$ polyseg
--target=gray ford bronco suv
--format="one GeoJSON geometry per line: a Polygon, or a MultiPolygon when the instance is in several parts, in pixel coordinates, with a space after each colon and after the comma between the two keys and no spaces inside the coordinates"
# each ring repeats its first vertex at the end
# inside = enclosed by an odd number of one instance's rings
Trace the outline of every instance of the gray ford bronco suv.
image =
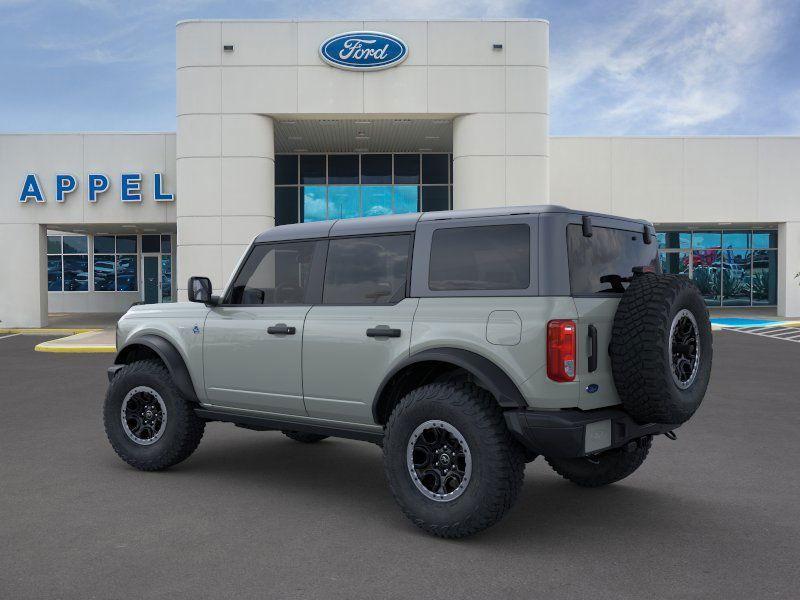
{"type": "Polygon", "coordinates": [[[511,508],[522,487],[525,463],[541,456],[562,477],[586,487],[604,486],[629,476],[645,461],[654,435],[674,436],[673,430],[692,416],[706,393],[712,362],[712,337],[707,309],[695,285],[686,277],[661,274],[654,228],[649,223],[549,205],[400,215],[279,226],[256,236],[221,295],[214,295],[207,277],[189,279],[189,303],[133,306],[118,322],[116,363],[111,367],[103,417],[108,438],[116,453],[135,469],[163,470],[189,457],[198,446],[207,422],[220,421],[259,431],[278,430],[299,443],[316,443],[330,436],[369,441],[382,446],[385,471],[392,494],[408,518],[427,532],[449,538],[469,535],[496,523],[511,508]]]}

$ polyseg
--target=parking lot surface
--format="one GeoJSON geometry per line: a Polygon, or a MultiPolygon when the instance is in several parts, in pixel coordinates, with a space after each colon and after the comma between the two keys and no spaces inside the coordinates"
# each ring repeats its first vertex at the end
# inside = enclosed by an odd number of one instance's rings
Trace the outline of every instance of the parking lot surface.
{"type": "Polygon", "coordinates": [[[477,536],[454,542],[429,537],[407,522],[393,502],[384,480],[379,447],[366,443],[329,439],[313,446],[296,443],[275,432],[253,432],[218,423],[209,425],[198,451],[187,461],[163,473],[139,473],[117,458],[104,437],[100,409],[107,382],[104,370],[114,355],[66,355],[33,353],[33,346],[44,338],[21,335],[0,340],[0,598],[493,598],[798,598],[800,578],[800,344],[725,331],[715,333],[715,361],[710,392],[695,418],[679,430],[677,442],[658,437],[644,466],[627,480],[602,489],[584,490],[558,478],[540,458],[527,467],[525,487],[514,509],[499,525],[477,536]]]}

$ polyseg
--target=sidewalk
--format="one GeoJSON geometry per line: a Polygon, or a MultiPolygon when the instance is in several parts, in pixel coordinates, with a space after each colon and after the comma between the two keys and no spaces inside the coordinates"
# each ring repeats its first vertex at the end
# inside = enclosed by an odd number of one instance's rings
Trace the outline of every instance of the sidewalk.
{"type": "Polygon", "coordinates": [[[69,336],[43,342],[35,346],[34,350],[41,352],[64,353],[116,353],[115,329],[103,329],[77,333],[69,336]]]}
{"type": "Polygon", "coordinates": [[[120,315],[108,313],[51,313],[48,317],[50,326],[42,328],[0,328],[0,335],[19,335],[64,336],[37,344],[34,349],[40,352],[67,353],[116,353],[115,327],[120,315]]]}

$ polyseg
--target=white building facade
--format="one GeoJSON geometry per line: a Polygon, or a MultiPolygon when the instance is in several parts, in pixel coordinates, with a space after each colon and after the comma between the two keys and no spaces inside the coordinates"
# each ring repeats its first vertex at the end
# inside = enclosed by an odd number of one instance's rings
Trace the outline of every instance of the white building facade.
{"type": "Polygon", "coordinates": [[[7,250],[0,255],[0,326],[43,326],[49,312],[123,312],[131,303],[182,300],[189,275],[209,275],[215,288],[223,286],[249,242],[260,231],[283,223],[428,210],[548,203],[648,219],[658,224],[664,269],[695,277],[711,306],[775,306],[780,315],[800,315],[800,289],[793,278],[800,261],[800,138],[548,138],[548,23],[537,20],[504,21],[188,21],[177,25],[177,134],[86,134],[0,135],[0,239],[7,250]]]}

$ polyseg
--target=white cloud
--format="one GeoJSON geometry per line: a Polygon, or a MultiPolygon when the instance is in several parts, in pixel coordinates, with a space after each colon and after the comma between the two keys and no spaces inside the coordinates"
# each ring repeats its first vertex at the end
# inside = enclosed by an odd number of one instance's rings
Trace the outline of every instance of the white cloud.
{"type": "Polygon", "coordinates": [[[552,90],[554,105],[563,106],[579,97],[582,102],[592,101],[587,95],[600,99],[606,108],[598,112],[598,118],[618,134],[645,130],[662,133],[683,132],[733,114],[747,95],[749,77],[758,64],[776,48],[781,39],[778,33],[782,25],[781,12],[773,0],[709,0],[702,2],[672,0],[665,2],[645,2],[620,22],[609,23],[561,54],[553,53],[552,90]]]}
{"type": "Polygon", "coordinates": [[[385,19],[400,18],[419,19],[432,18],[474,18],[505,17],[520,14],[526,3],[522,0],[374,0],[366,2],[343,3],[339,0],[324,0],[320,2],[302,2],[294,8],[294,15],[300,18],[328,18],[385,19]]]}

